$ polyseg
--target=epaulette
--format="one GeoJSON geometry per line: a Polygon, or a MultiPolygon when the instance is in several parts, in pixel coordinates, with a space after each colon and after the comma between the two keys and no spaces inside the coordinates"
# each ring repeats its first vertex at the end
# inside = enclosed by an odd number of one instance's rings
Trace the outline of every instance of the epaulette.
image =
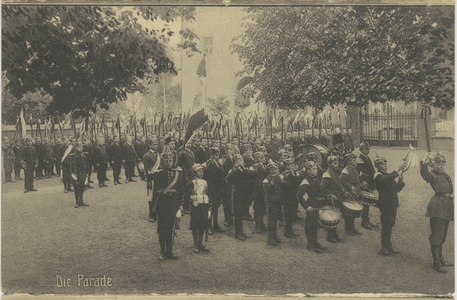
{"type": "Polygon", "coordinates": [[[364,163],[362,159],[359,157],[357,157],[357,163],[359,164],[363,164],[364,163]]]}
{"type": "Polygon", "coordinates": [[[301,183],[300,185],[309,185],[309,181],[306,179],[304,179],[301,183]]]}
{"type": "Polygon", "coordinates": [[[375,173],[373,178],[374,178],[375,180],[378,175],[382,175],[382,173],[381,172],[377,172],[375,173]]]}
{"type": "Polygon", "coordinates": [[[344,168],[341,173],[342,174],[350,175],[349,174],[349,172],[347,168],[344,168]]]}
{"type": "Polygon", "coordinates": [[[270,182],[266,179],[264,179],[262,183],[264,184],[268,184],[270,182]]]}
{"type": "Polygon", "coordinates": [[[207,166],[206,162],[205,162],[201,165],[205,168],[207,167],[207,166]]]}
{"type": "Polygon", "coordinates": [[[327,171],[323,173],[325,174],[322,175],[322,178],[331,178],[331,174],[327,171]]]}

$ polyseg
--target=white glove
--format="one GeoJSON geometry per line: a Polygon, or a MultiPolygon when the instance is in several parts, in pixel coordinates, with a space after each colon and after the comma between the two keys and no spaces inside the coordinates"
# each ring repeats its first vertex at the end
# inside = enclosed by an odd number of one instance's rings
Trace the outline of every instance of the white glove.
{"type": "Polygon", "coordinates": [[[89,181],[88,183],[88,177],[86,177],[84,184],[87,185],[88,185],[89,181]]]}
{"type": "Polygon", "coordinates": [[[182,216],[181,210],[178,210],[176,214],[176,218],[180,219],[182,216]]]}
{"type": "Polygon", "coordinates": [[[210,221],[211,217],[211,210],[208,210],[208,218],[210,221]]]}

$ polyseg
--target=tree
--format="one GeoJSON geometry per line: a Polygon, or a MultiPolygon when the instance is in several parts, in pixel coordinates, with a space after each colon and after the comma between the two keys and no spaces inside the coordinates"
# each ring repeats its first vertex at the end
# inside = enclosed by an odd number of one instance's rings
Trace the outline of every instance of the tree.
{"type": "Polygon", "coordinates": [[[214,98],[208,98],[209,110],[209,111],[216,115],[224,114],[228,114],[229,112],[230,101],[228,100],[226,96],[220,95],[219,95],[214,98]]]}
{"type": "MultiPolygon", "coordinates": [[[[20,98],[26,93],[41,88],[53,98],[47,110],[54,114],[74,112],[75,118],[95,111],[97,107],[108,109],[110,103],[125,100],[128,93],[141,90],[142,79],[146,73],[160,74],[166,72],[176,73],[173,62],[168,57],[165,48],[170,36],[174,34],[166,24],[160,29],[145,28],[139,24],[137,16],[155,22],[159,20],[168,23],[180,18],[190,22],[194,17],[195,8],[187,7],[171,7],[143,6],[128,10],[117,7],[83,6],[14,6],[3,6],[2,15],[2,63],[10,81],[7,86],[16,98],[20,98]]],[[[187,29],[181,31],[185,39],[182,47],[192,51],[197,51],[194,40],[197,36],[187,29]]]]}
{"type": "Polygon", "coordinates": [[[454,17],[453,9],[432,7],[347,7],[289,7],[285,8],[255,7],[247,8],[248,16],[245,21],[246,32],[233,40],[232,51],[238,53],[244,64],[243,72],[253,77],[250,84],[258,93],[257,99],[275,107],[295,109],[310,106],[321,109],[326,105],[336,105],[342,103],[358,106],[365,105],[368,101],[379,102],[402,100],[409,102],[420,99],[435,106],[453,107],[454,103],[453,99],[454,61],[453,23],[454,17]]]}

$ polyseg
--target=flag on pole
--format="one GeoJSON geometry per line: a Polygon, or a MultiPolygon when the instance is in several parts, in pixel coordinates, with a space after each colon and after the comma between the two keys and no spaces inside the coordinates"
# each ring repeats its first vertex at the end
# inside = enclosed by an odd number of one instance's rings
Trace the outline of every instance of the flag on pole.
{"type": "Polygon", "coordinates": [[[19,119],[20,117],[20,125],[22,137],[24,140],[26,137],[26,123],[24,117],[24,110],[22,107],[20,114],[19,119]]]}
{"type": "Polygon", "coordinates": [[[198,66],[197,73],[198,77],[207,77],[206,66],[205,55],[204,55],[201,61],[198,66]]]}
{"type": "Polygon", "coordinates": [[[184,146],[187,142],[196,131],[208,120],[208,116],[204,114],[204,109],[202,109],[196,113],[189,118],[189,120],[184,141],[184,146]]]}

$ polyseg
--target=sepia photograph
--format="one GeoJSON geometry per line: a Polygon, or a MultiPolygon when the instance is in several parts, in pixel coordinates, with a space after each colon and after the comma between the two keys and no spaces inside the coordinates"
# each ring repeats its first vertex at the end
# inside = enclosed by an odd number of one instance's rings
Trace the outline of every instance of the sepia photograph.
{"type": "Polygon", "coordinates": [[[452,297],[455,290],[454,196],[454,82],[455,10],[454,1],[438,3],[306,2],[142,2],[70,3],[2,1],[2,79],[1,110],[2,129],[1,226],[1,291],[7,299],[78,297],[158,298],[221,297],[228,299],[329,297],[334,298],[452,297]]]}

